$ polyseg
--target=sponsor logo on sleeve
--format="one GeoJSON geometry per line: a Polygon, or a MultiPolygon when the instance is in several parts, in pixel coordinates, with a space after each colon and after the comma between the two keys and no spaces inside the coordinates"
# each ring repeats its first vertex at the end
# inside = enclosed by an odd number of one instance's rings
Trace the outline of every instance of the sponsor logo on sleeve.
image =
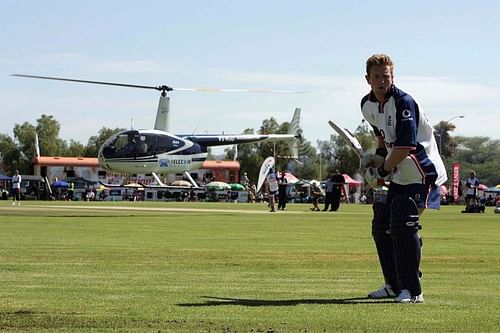
{"type": "Polygon", "coordinates": [[[413,120],[412,115],[410,110],[406,109],[402,111],[402,121],[408,121],[413,120]]]}

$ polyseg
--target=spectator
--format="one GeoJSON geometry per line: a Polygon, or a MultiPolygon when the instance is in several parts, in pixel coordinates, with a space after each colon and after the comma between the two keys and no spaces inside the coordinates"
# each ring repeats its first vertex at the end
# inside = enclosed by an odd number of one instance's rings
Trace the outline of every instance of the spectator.
{"type": "Polygon", "coordinates": [[[19,207],[21,203],[20,202],[21,198],[20,197],[20,193],[22,178],[17,169],[15,172],[15,173],[12,178],[13,199],[13,201],[12,205],[16,205],[17,204],[19,207]]]}
{"type": "Polygon", "coordinates": [[[275,205],[275,195],[277,194],[278,188],[278,183],[276,174],[273,170],[272,167],[266,177],[268,184],[268,198],[269,202],[270,212],[276,212],[275,205]]]}
{"type": "Polygon", "coordinates": [[[245,188],[248,192],[249,188],[249,183],[250,185],[249,179],[246,172],[243,175],[242,180],[241,178],[241,183],[245,188]]]}
{"type": "Polygon", "coordinates": [[[469,178],[467,179],[465,184],[467,189],[466,192],[466,210],[469,210],[468,211],[474,206],[478,205],[477,198],[477,190],[479,186],[480,183],[474,171],[471,171],[470,174],[469,178]]]}
{"type": "Polygon", "coordinates": [[[332,173],[328,179],[325,184],[325,191],[324,206],[323,211],[327,211],[330,205],[331,205],[330,211],[333,211],[333,206],[334,186],[334,174],[332,173]]]}
{"type": "Polygon", "coordinates": [[[285,173],[281,172],[279,177],[278,180],[278,210],[284,210],[286,209],[287,197],[287,192],[286,194],[287,186],[287,180],[285,177],[285,173]]]}
{"type": "MultiPolygon", "coordinates": [[[[340,170],[336,170],[334,175],[332,177],[333,186],[332,203],[331,211],[336,211],[339,209],[340,205],[340,200],[344,191],[345,178],[344,177],[339,171],[340,170]]],[[[347,201],[347,193],[344,193],[345,196],[347,201]]]]}
{"type": "Polygon", "coordinates": [[[322,196],[322,191],[318,183],[319,182],[313,181],[311,185],[311,192],[313,208],[309,208],[313,211],[320,211],[320,209],[318,205],[320,200],[323,195],[322,196]]]}

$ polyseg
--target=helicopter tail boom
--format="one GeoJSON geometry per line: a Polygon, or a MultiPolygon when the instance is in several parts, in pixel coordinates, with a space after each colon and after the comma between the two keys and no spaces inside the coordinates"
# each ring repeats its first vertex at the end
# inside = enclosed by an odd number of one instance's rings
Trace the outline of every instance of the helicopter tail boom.
{"type": "Polygon", "coordinates": [[[176,135],[178,136],[207,147],[240,144],[264,141],[290,141],[290,151],[294,156],[298,156],[297,140],[301,140],[301,131],[299,123],[300,121],[300,114],[301,110],[300,108],[296,108],[287,134],[224,134],[218,135],[202,134],[176,135]]]}

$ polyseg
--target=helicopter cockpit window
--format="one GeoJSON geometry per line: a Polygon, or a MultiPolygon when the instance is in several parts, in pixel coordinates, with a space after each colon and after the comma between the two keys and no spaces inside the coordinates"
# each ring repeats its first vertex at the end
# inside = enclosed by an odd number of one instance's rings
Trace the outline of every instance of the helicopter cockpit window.
{"type": "Polygon", "coordinates": [[[113,137],[104,145],[103,154],[105,158],[112,158],[133,157],[142,156],[146,155],[148,150],[146,140],[147,139],[145,135],[141,135],[138,131],[128,131],[117,134],[115,137],[113,137]]]}
{"type": "MultiPolygon", "coordinates": [[[[162,134],[142,133],[132,130],[128,131],[122,132],[111,138],[104,144],[103,155],[106,158],[132,158],[155,155],[177,150],[185,146],[185,142],[181,139],[167,135],[162,134]]],[[[190,151],[182,151],[179,153],[193,153],[190,151]]]]}

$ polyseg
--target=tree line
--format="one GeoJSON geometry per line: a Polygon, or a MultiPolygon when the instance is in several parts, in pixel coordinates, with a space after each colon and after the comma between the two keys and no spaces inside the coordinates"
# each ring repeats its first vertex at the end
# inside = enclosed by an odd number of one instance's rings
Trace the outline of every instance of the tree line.
{"type": "Polygon", "coordinates": [[[0,133],[0,155],[2,162],[1,167],[5,173],[10,174],[15,170],[19,170],[22,174],[29,174],[32,170],[32,165],[35,152],[35,136],[38,135],[41,156],[61,156],[96,157],[100,146],[112,135],[125,129],[119,128],[112,129],[104,127],[100,129],[96,135],[90,137],[86,145],[72,139],[65,141],[59,137],[61,127],[59,122],[51,115],[42,114],[40,118],[36,119],[36,125],[26,122],[19,124],[15,124],[13,130],[14,136],[13,138],[6,134],[0,133]]]}
{"type": "MultiPolygon", "coordinates": [[[[299,145],[299,157],[297,162],[289,158],[291,153],[286,142],[261,142],[249,144],[241,144],[237,146],[237,159],[240,163],[241,173],[246,172],[251,182],[257,182],[260,166],[267,156],[275,156],[277,170],[290,171],[299,178],[312,179],[326,179],[335,169],[353,176],[358,172],[359,159],[341,137],[332,133],[329,140],[318,140],[315,148],[303,135],[299,145]]],[[[0,133],[0,152],[2,172],[12,174],[16,169],[25,174],[31,173],[35,147],[35,135],[38,135],[41,156],[69,156],[96,157],[100,146],[112,135],[125,129],[103,127],[94,135],[90,137],[85,145],[73,139],[66,141],[59,137],[60,123],[51,115],[42,114],[35,125],[28,122],[14,125],[14,137],[0,133]]],[[[500,184],[500,140],[493,140],[487,137],[464,137],[451,135],[455,127],[452,123],[442,121],[434,126],[436,137],[444,161],[451,178],[451,165],[456,162],[461,163],[463,178],[467,176],[470,170],[475,170],[481,182],[490,185],[500,184]]],[[[247,128],[243,134],[284,134],[288,132],[289,122],[279,123],[272,117],[263,121],[259,129],[247,128]]],[[[353,132],[365,150],[374,150],[375,142],[371,127],[363,122],[353,132]]],[[[227,147],[225,159],[234,159],[235,150],[231,147],[227,147]]],[[[208,159],[215,158],[210,153],[208,159]]]]}

